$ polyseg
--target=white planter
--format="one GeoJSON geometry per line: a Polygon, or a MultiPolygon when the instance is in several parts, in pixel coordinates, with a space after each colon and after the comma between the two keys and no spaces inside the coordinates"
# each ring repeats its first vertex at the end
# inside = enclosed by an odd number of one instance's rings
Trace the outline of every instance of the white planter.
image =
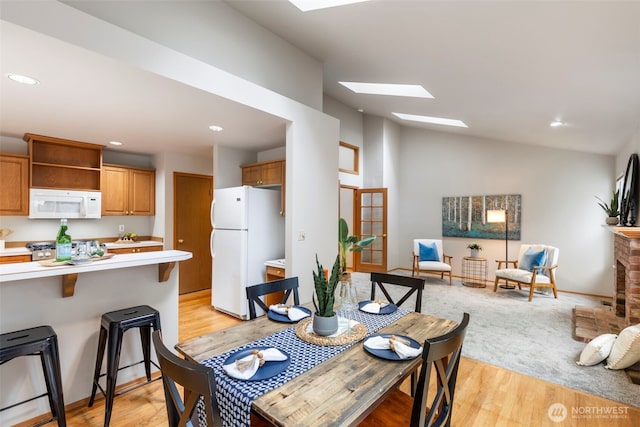
{"type": "Polygon", "coordinates": [[[480,250],[478,249],[470,249],[470,257],[473,258],[479,258],[480,250]]]}
{"type": "Polygon", "coordinates": [[[312,323],[313,331],[317,334],[322,336],[326,336],[330,335],[334,333],[338,330],[338,317],[336,313],[331,317],[324,317],[318,316],[314,314],[312,323]]]}

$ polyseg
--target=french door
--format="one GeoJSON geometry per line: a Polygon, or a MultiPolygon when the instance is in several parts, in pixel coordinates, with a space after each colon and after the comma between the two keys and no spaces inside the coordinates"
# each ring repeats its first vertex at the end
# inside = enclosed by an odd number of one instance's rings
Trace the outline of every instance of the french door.
{"type": "Polygon", "coordinates": [[[365,272],[387,272],[387,188],[368,188],[366,189],[356,189],[354,200],[354,228],[353,233],[360,239],[370,236],[377,236],[372,244],[366,247],[360,252],[354,252],[354,271],[365,272]]]}

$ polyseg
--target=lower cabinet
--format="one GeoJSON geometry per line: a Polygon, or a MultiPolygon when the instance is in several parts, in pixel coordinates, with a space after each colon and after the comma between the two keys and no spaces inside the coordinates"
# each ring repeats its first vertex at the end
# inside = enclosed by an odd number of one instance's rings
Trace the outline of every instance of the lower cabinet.
{"type": "Polygon", "coordinates": [[[163,247],[159,245],[160,246],[146,246],[142,247],[120,248],[108,249],[108,253],[119,254],[128,254],[133,253],[148,252],[159,251],[163,250],[163,247]]]}
{"type": "Polygon", "coordinates": [[[0,256],[0,264],[18,263],[25,262],[31,262],[32,260],[31,255],[15,255],[11,256],[0,256]]]}

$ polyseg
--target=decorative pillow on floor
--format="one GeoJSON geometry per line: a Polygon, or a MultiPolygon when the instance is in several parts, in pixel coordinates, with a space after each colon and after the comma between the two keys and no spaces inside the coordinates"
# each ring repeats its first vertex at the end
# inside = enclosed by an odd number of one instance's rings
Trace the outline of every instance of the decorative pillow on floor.
{"type": "Polygon", "coordinates": [[[640,361],[640,324],[636,324],[628,327],[621,331],[612,348],[607,360],[606,368],[611,369],[624,369],[640,361]]]}
{"type": "Polygon", "coordinates": [[[612,334],[603,334],[590,341],[583,350],[578,361],[576,361],[576,364],[584,366],[593,366],[605,360],[609,355],[618,335],[612,334]]]}

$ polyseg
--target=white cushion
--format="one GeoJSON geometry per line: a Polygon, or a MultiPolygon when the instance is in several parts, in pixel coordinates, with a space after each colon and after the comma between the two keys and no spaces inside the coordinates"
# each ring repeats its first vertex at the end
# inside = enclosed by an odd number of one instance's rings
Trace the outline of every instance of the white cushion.
{"type": "MultiPolygon", "coordinates": [[[[504,279],[511,280],[523,283],[531,283],[532,279],[533,273],[525,270],[517,269],[508,269],[495,270],[495,276],[504,279]]],[[[536,283],[550,283],[550,278],[539,273],[536,277],[536,283]]]]}
{"type": "Polygon", "coordinates": [[[640,324],[636,324],[628,327],[621,331],[612,348],[607,360],[607,364],[605,367],[609,369],[625,369],[640,361],[640,324]]]}
{"type": "Polygon", "coordinates": [[[420,270],[436,271],[449,272],[451,271],[451,266],[446,263],[434,261],[422,261],[418,263],[418,265],[420,270]]]}
{"type": "Polygon", "coordinates": [[[576,364],[584,366],[593,366],[605,360],[609,355],[618,335],[612,334],[603,334],[590,341],[583,350],[578,361],[576,361],[576,364]]]}

